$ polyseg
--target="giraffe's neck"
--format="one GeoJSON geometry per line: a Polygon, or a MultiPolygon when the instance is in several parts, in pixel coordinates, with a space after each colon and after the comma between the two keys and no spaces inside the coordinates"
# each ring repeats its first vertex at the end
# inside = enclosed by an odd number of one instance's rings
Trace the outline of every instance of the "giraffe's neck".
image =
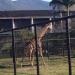
{"type": "Polygon", "coordinates": [[[45,35],[49,28],[51,30],[50,24],[51,26],[50,22],[49,24],[46,24],[41,30],[38,34],[38,39],[41,40],[44,35],[45,35]]]}
{"type": "MultiPolygon", "coordinates": [[[[51,30],[50,24],[51,23],[47,24],[41,29],[42,30],[38,32],[37,38],[37,42],[38,44],[41,43],[42,38],[46,33],[48,30],[49,28],[51,30]]],[[[31,42],[31,44],[35,46],[35,38],[32,38],[30,42],[31,42]]]]}

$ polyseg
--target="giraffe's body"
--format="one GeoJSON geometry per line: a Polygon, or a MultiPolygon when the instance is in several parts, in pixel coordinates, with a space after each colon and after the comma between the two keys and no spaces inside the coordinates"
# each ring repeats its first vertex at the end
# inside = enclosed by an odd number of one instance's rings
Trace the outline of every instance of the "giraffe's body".
{"type": "MultiPolygon", "coordinates": [[[[37,35],[37,42],[38,52],[42,58],[44,65],[45,63],[43,57],[42,42],[41,41],[43,37],[46,33],[47,31],[48,33],[49,28],[51,31],[52,27],[51,23],[49,23],[45,25],[37,35]]],[[[35,48],[36,48],[35,38],[32,38],[27,46],[28,53],[31,64],[32,66],[33,64],[33,62],[34,58],[33,58],[35,54],[36,50],[35,48]]]]}

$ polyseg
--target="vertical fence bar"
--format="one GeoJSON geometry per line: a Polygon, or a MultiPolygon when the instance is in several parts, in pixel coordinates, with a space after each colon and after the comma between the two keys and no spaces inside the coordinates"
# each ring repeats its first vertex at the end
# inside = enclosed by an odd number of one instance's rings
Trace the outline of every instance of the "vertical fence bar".
{"type": "Polygon", "coordinates": [[[69,75],[72,75],[72,71],[71,60],[71,52],[70,39],[70,34],[68,22],[68,19],[66,19],[66,37],[67,45],[68,55],[68,59],[69,71],[69,75]]]}
{"type": "Polygon", "coordinates": [[[36,48],[35,46],[36,52],[36,61],[37,71],[37,75],[41,75],[39,73],[39,58],[38,53],[37,42],[37,36],[36,25],[34,27],[35,39],[35,44],[36,48]]]}
{"type": "Polygon", "coordinates": [[[13,61],[14,71],[14,75],[16,75],[16,59],[14,46],[15,46],[14,43],[14,19],[12,19],[12,49],[13,57],[13,61]]]}

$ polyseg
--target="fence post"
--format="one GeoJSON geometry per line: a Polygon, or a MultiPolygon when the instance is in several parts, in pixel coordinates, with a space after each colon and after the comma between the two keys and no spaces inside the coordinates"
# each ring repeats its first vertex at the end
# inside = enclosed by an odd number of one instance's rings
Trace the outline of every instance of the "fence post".
{"type": "Polygon", "coordinates": [[[66,41],[67,45],[67,49],[68,55],[68,59],[69,71],[69,75],[72,75],[72,71],[71,60],[71,49],[70,42],[71,44],[70,39],[70,33],[69,28],[68,19],[66,19],[66,39],[67,43],[66,41]]]}
{"type": "Polygon", "coordinates": [[[36,25],[34,27],[35,39],[35,44],[36,48],[35,46],[36,54],[36,61],[37,71],[37,75],[41,75],[39,73],[39,58],[38,53],[37,42],[37,36],[36,25]]]}
{"type": "Polygon", "coordinates": [[[14,19],[12,19],[12,49],[13,57],[13,61],[14,71],[14,75],[16,75],[16,59],[14,46],[15,46],[14,43],[14,19]]]}

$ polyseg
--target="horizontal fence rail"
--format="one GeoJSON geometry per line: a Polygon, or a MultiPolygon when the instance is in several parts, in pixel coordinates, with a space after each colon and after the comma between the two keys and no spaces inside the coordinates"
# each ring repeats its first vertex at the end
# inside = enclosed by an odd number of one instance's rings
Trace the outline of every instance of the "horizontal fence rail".
{"type": "MultiPolygon", "coordinates": [[[[39,25],[44,26],[40,24],[46,24],[50,22],[54,22],[58,21],[63,20],[74,18],[75,18],[75,15],[72,15],[70,16],[59,18],[52,18],[52,20],[48,21],[41,22],[33,24],[30,24],[26,26],[18,28],[15,28],[13,29],[12,27],[12,29],[8,30],[0,32],[1,33],[8,32],[9,31],[13,31],[11,30],[14,29],[13,30],[17,30],[22,29],[33,26],[37,25],[35,26],[41,26],[39,25]]],[[[16,18],[10,18],[12,20],[16,18]]],[[[21,18],[20,17],[20,19],[21,19],[21,18]]]]}

